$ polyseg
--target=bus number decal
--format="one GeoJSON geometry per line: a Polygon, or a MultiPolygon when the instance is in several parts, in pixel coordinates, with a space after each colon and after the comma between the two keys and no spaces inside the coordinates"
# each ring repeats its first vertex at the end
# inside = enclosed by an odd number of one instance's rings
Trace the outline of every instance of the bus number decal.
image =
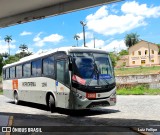
{"type": "Polygon", "coordinates": [[[42,85],[42,87],[47,87],[47,82],[43,82],[42,85]]]}

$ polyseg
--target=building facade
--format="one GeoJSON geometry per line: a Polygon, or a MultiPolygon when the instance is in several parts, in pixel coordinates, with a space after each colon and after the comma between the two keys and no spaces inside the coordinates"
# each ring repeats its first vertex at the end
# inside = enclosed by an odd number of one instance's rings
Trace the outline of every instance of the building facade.
{"type": "Polygon", "coordinates": [[[160,60],[159,49],[160,47],[157,45],[153,43],[142,40],[136,44],[132,46],[128,49],[129,55],[122,56],[118,62],[117,63],[117,67],[122,66],[134,67],[135,66],[147,66],[156,65],[160,65],[160,60]]]}

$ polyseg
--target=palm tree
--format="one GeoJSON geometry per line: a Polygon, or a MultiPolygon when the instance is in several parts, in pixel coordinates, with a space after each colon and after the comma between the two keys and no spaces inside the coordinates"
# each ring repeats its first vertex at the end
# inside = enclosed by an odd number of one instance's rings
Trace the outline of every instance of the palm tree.
{"type": "Polygon", "coordinates": [[[139,35],[136,34],[138,33],[130,33],[132,34],[127,34],[125,37],[125,43],[127,47],[130,47],[139,42],[139,35]]]}
{"type": "Polygon", "coordinates": [[[12,36],[6,35],[5,39],[4,37],[5,42],[9,43],[8,44],[9,55],[10,57],[10,43],[12,40],[12,36]]]}
{"type": "Polygon", "coordinates": [[[80,36],[76,34],[75,33],[74,38],[77,42],[77,47],[78,45],[78,40],[80,37],[80,36]]]}
{"type": "Polygon", "coordinates": [[[3,58],[4,56],[5,60],[9,55],[6,51],[5,53],[0,54],[2,55],[3,58]]]}
{"type": "Polygon", "coordinates": [[[19,47],[19,48],[22,52],[24,58],[24,54],[27,49],[28,52],[28,46],[24,44],[21,44],[19,47]]]}

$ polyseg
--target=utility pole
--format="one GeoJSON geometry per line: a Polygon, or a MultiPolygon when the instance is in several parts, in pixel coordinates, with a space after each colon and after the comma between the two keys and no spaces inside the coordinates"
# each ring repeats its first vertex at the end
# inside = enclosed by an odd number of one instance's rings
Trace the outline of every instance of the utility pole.
{"type": "Polygon", "coordinates": [[[94,38],[94,49],[95,47],[95,36],[94,38]]]}
{"type": "Polygon", "coordinates": [[[84,27],[87,25],[82,21],[80,21],[81,24],[83,28],[83,34],[84,43],[84,47],[86,47],[85,38],[85,28],[84,27]]]}

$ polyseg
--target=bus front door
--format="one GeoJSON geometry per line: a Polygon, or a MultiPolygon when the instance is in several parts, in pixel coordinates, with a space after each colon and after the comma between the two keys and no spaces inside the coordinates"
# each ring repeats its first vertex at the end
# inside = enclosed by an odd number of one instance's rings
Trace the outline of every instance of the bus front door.
{"type": "Polygon", "coordinates": [[[64,58],[63,60],[57,60],[56,63],[56,83],[57,99],[57,107],[66,108],[67,108],[68,104],[69,94],[69,87],[67,87],[69,83],[69,73],[68,69],[67,62],[64,58]]]}

